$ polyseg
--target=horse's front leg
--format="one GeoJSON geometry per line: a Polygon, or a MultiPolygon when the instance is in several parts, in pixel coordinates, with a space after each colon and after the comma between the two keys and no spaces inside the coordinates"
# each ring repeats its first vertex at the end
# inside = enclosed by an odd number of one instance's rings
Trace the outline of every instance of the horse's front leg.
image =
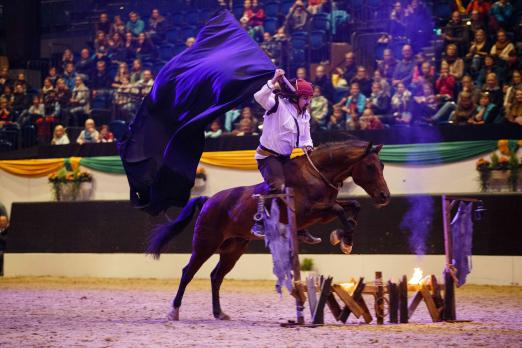
{"type": "Polygon", "coordinates": [[[357,217],[360,210],[360,204],[354,200],[347,201],[337,201],[335,205],[332,207],[332,211],[336,214],[344,229],[338,229],[332,232],[330,236],[330,241],[332,245],[341,244],[340,249],[346,254],[350,254],[353,247],[353,235],[357,222],[357,217]]]}

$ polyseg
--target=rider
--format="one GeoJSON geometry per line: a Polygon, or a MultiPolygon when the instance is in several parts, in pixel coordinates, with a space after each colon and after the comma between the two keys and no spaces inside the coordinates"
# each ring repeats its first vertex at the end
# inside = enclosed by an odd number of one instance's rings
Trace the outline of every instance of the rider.
{"type": "MultiPolygon", "coordinates": [[[[276,69],[274,77],[265,84],[254,96],[255,100],[266,110],[263,125],[263,132],[260,138],[260,144],[256,151],[255,158],[262,176],[269,189],[270,194],[283,193],[285,186],[284,163],[289,160],[293,149],[299,147],[308,154],[314,150],[310,132],[310,115],[307,110],[313,93],[313,88],[311,83],[303,79],[297,79],[290,82],[293,88],[289,87],[284,80],[284,70],[276,69]]],[[[320,243],[322,239],[314,237],[304,230],[298,232],[299,239],[304,242],[310,244],[320,243]]],[[[251,232],[258,237],[264,237],[264,225],[262,219],[257,218],[251,232]]],[[[263,216],[262,211],[258,211],[257,217],[263,216]]]]}

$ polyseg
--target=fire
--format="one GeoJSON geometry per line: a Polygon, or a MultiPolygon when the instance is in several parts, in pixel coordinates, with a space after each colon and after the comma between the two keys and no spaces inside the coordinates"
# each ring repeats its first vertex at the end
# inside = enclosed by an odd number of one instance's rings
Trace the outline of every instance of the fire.
{"type": "Polygon", "coordinates": [[[344,283],[340,283],[339,285],[346,291],[349,292],[353,290],[355,286],[355,282],[348,282],[344,283]]]}
{"type": "Polygon", "coordinates": [[[415,266],[414,271],[412,278],[408,281],[408,284],[415,285],[416,285],[420,284],[423,278],[423,272],[421,269],[421,268],[416,267],[415,266]]]}

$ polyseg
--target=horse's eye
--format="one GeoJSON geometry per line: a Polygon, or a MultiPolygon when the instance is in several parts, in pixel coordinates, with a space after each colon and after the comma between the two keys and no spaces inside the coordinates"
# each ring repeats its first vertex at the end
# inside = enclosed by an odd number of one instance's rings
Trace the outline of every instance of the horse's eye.
{"type": "Polygon", "coordinates": [[[376,168],[375,167],[373,164],[369,164],[366,166],[368,171],[373,171],[371,172],[375,171],[376,168]]]}

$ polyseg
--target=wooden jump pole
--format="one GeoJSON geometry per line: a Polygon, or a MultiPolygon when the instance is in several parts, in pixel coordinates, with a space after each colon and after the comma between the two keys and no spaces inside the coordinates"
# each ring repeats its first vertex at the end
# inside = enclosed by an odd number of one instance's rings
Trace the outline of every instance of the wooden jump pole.
{"type": "Polygon", "coordinates": [[[444,272],[445,291],[444,294],[444,309],[443,314],[444,320],[456,320],[455,288],[454,280],[452,275],[453,259],[453,239],[450,222],[451,216],[451,209],[455,201],[451,202],[444,194],[442,197],[442,208],[443,228],[444,236],[445,256],[446,266],[444,272]]]}
{"type": "MultiPolygon", "coordinates": [[[[291,234],[290,238],[292,251],[291,257],[292,259],[292,264],[294,287],[299,287],[301,279],[299,256],[299,244],[297,236],[297,226],[295,212],[294,189],[290,187],[286,187],[285,191],[286,195],[285,197],[287,209],[288,227],[291,234]]],[[[296,323],[302,325],[305,323],[304,318],[304,302],[300,296],[296,296],[296,323]]]]}

